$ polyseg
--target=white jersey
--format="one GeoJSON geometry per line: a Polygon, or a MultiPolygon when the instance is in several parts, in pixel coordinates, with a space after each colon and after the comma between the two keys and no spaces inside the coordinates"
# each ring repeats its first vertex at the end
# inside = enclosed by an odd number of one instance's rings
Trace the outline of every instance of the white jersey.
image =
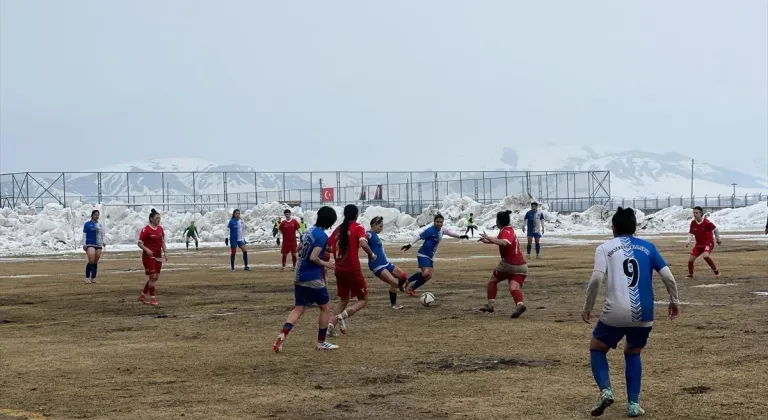
{"type": "Polygon", "coordinates": [[[661,271],[667,265],[653,243],[631,236],[621,236],[612,239],[597,247],[595,254],[594,270],[602,273],[607,276],[606,297],[600,320],[605,324],[616,327],[651,326],[653,322],[654,298],[652,283],[653,271],[661,271]]]}

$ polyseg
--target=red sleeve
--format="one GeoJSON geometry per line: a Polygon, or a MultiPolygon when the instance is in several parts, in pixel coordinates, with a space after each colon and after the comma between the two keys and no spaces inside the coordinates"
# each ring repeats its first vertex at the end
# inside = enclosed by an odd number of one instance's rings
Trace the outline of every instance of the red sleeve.
{"type": "Polygon", "coordinates": [[[714,231],[716,229],[716,225],[710,221],[708,219],[707,221],[707,230],[710,231],[714,231]]]}
{"type": "Polygon", "coordinates": [[[300,225],[298,221],[294,219],[293,221],[292,219],[293,225],[295,230],[300,230],[300,225]]]}
{"type": "Polygon", "coordinates": [[[511,229],[502,229],[502,230],[499,235],[498,239],[505,240],[509,242],[510,244],[514,242],[514,234],[511,229]]]}
{"type": "Polygon", "coordinates": [[[147,229],[145,228],[143,228],[140,233],[139,237],[139,241],[144,242],[147,238],[147,229]]]}
{"type": "Polygon", "coordinates": [[[361,239],[366,238],[366,233],[365,228],[361,225],[358,224],[355,230],[355,233],[358,238],[358,240],[361,239]]]}
{"type": "Polygon", "coordinates": [[[692,234],[693,234],[694,221],[691,221],[691,223],[689,227],[689,232],[687,233],[692,234]]]}
{"type": "Polygon", "coordinates": [[[283,233],[284,223],[285,222],[281,221],[278,227],[279,232],[282,233],[283,233]]]}

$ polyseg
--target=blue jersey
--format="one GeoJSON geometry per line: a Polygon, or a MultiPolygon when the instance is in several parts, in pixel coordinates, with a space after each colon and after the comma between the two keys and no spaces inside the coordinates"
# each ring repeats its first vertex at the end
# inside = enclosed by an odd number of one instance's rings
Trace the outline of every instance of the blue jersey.
{"type": "Polygon", "coordinates": [[[444,227],[440,229],[437,228],[433,225],[431,225],[420,234],[418,237],[424,241],[422,245],[417,252],[417,256],[424,257],[433,260],[444,234],[448,234],[449,236],[453,236],[453,233],[448,229],[444,227]]]}
{"type": "Polygon", "coordinates": [[[103,229],[100,223],[89,220],[84,225],[83,231],[84,235],[83,239],[84,241],[84,245],[103,246],[103,229]]]}
{"type": "Polygon", "coordinates": [[[328,242],[328,236],[321,227],[313,226],[306,230],[302,238],[302,245],[298,255],[298,260],[296,269],[294,282],[305,286],[317,288],[325,287],[325,283],[323,280],[322,266],[310,260],[313,249],[318,247],[322,250],[318,257],[322,259],[325,253],[328,242]]]}
{"type": "Polygon", "coordinates": [[[544,217],[542,212],[539,210],[530,210],[525,214],[524,219],[526,222],[527,233],[542,233],[542,229],[544,217]]]}
{"type": "Polygon", "coordinates": [[[376,233],[372,231],[368,231],[367,234],[369,238],[368,240],[368,244],[372,252],[377,256],[376,260],[368,259],[368,265],[369,269],[375,272],[379,267],[387,266],[389,262],[384,250],[383,244],[380,238],[376,233]]]}
{"type": "Polygon", "coordinates": [[[616,327],[647,326],[652,324],[654,317],[654,296],[652,282],[653,272],[662,270],[667,264],[654,245],[650,242],[631,236],[622,236],[611,239],[596,248],[594,271],[600,272],[607,276],[606,297],[600,319],[605,324],[616,327]]]}
{"type": "Polygon", "coordinates": [[[237,244],[238,242],[245,241],[245,224],[241,219],[231,218],[228,224],[230,244],[237,244]]]}

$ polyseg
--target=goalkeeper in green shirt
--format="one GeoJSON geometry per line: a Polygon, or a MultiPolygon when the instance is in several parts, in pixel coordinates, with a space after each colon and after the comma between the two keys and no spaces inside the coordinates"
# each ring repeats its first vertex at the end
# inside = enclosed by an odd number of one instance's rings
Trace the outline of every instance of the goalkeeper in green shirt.
{"type": "Polygon", "coordinates": [[[199,245],[198,240],[198,232],[195,225],[194,221],[192,221],[189,226],[185,230],[183,234],[186,238],[186,248],[189,249],[190,238],[194,238],[195,246],[196,251],[199,245]]]}

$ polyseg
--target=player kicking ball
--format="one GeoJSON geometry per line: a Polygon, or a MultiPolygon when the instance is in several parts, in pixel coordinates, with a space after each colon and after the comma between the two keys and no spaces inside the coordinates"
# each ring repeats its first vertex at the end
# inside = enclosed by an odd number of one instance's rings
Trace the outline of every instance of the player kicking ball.
{"type": "Polygon", "coordinates": [[[488,283],[487,290],[488,303],[480,311],[488,313],[494,312],[498,283],[507,280],[509,284],[510,293],[515,301],[516,307],[510,318],[519,318],[526,310],[523,299],[524,299],[521,287],[527,277],[527,263],[520,250],[519,242],[511,225],[510,210],[497,212],[496,223],[500,231],[497,238],[493,238],[484,232],[480,234],[480,243],[497,245],[502,259],[494,270],[488,283]]]}
{"type": "Polygon", "coordinates": [[[637,417],[645,413],[639,404],[642,373],[641,352],[646,345],[653,325],[654,315],[653,270],[659,273],[669,295],[668,315],[672,320],[679,316],[679,302],[676,281],[666,263],[653,243],[634,237],[637,224],[634,209],[619,207],[612,219],[613,238],[597,247],[593,271],[587,290],[581,319],[589,324],[602,279],[607,276],[605,304],[590,341],[590,353],[591,369],[600,394],[594,407],[591,411],[591,416],[601,416],[607,408],[615,402],[611,385],[607,355],[609,349],[616,349],[619,341],[626,337],[624,348],[625,369],[628,404],[627,412],[629,417],[637,417]]]}

